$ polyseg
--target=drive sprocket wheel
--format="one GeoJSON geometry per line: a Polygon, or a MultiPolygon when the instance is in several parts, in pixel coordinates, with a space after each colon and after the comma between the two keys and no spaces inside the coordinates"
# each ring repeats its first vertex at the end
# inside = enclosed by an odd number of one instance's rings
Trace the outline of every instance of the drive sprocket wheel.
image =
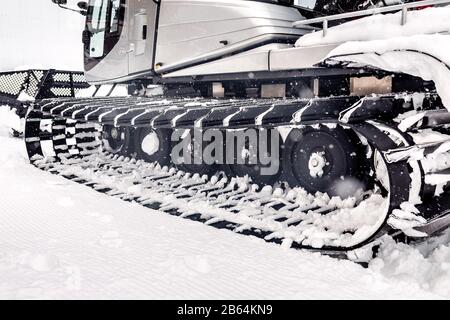
{"type": "Polygon", "coordinates": [[[352,130],[346,129],[338,125],[332,126],[319,125],[319,126],[309,126],[302,129],[293,129],[286,138],[283,160],[283,167],[287,181],[292,186],[300,186],[312,193],[319,192],[345,197],[351,196],[358,190],[365,190],[368,184],[367,177],[368,165],[364,158],[364,147],[358,137],[352,130]]]}
{"type": "Polygon", "coordinates": [[[127,147],[128,147],[127,143],[129,140],[130,130],[126,127],[117,127],[113,125],[104,125],[102,132],[102,137],[104,148],[108,151],[114,154],[120,154],[125,155],[127,152],[127,147]]]}

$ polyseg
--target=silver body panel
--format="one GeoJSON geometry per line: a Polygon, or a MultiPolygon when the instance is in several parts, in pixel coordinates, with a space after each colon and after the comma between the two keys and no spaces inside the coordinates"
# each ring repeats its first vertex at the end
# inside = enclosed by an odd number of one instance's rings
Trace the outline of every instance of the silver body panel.
{"type": "Polygon", "coordinates": [[[275,50],[271,52],[270,57],[270,71],[293,70],[300,69],[304,69],[313,67],[327,57],[330,51],[331,51],[339,45],[325,45],[310,47],[298,47],[280,50],[275,50]]]}
{"type": "Polygon", "coordinates": [[[154,0],[141,0],[138,2],[134,2],[130,9],[129,15],[130,17],[130,30],[129,34],[130,38],[130,42],[135,48],[130,48],[129,59],[129,73],[134,74],[151,69],[151,65],[153,57],[154,43],[154,38],[155,34],[153,31],[156,26],[157,12],[157,4],[152,1],[154,0]],[[147,35],[146,40],[142,39],[142,32],[143,26],[147,26],[147,35]]]}
{"type": "Polygon", "coordinates": [[[306,32],[292,27],[293,22],[303,18],[297,9],[256,1],[228,0],[162,0],[161,6],[155,62],[162,64],[157,73],[163,73],[195,63],[211,59],[216,59],[234,53],[238,50],[246,50],[269,42],[273,39],[284,35],[297,38],[306,32]]]}
{"type": "Polygon", "coordinates": [[[166,78],[186,76],[207,75],[248,72],[271,71],[283,71],[316,68],[317,64],[327,57],[329,52],[339,45],[329,45],[309,47],[292,47],[288,45],[276,44],[271,44],[233,56],[215,61],[184,69],[164,75],[166,78]]]}
{"type": "Polygon", "coordinates": [[[249,72],[270,71],[269,66],[269,57],[272,52],[282,49],[292,47],[286,44],[268,44],[252,50],[218,60],[183,69],[164,75],[164,77],[171,77],[194,76],[200,75],[223,74],[232,73],[249,72]]]}
{"type": "Polygon", "coordinates": [[[125,15],[125,19],[119,41],[106,56],[93,68],[85,73],[87,81],[93,84],[100,84],[125,81],[144,76],[150,76],[152,71],[166,78],[186,76],[265,71],[293,70],[312,67],[327,55],[333,46],[323,46],[308,48],[294,48],[288,43],[311,31],[310,29],[292,28],[292,22],[304,19],[296,8],[261,2],[238,0],[161,0],[158,22],[158,5],[152,0],[128,0],[125,15]],[[147,29],[147,39],[142,39],[142,29],[145,25],[147,29]],[[155,44],[155,28],[157,28],[156,49],[155,44]]]}

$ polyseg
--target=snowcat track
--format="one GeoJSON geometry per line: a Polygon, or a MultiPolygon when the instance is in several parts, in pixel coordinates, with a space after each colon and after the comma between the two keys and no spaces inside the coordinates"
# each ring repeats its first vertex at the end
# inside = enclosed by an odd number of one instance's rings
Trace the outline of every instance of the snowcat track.
{"type": "MultiPolygon", "coordinates": [[[[387,162],[384,155],[400,147],[409,147],[405,135],[396,128],[378,120],[396,112],[399,107],[404,109],[405,99],[389,96],[320,98],[312,99],[260,100],[248,99],[238,100],[182,99],[162,100],[158,98],[131,97],[75,99],[49,99],[38,102],[28,114],[26,125],[25,139],[30,160],[39,168],[65,177],[93,188],[98,191],[178,216],[203,222],[216,227],[229,229],[242,234],[254,235],[270,242],[283,243],[288,246],[337,253],[359,248],[392,229],[386,223],[393,210],[409,200],[412,181],[410,177],[411,168],[407,159],[387,162]],[[287,192],[283,190],[260,189],[241,179],[231,179],[194,175],[177,170],[102,152],[98,125],[110,125],[127,127],[174,128],[216,128],[273,127],[285,125],[313,125],[323,123],[340,124],[352,129],[367,140],[369,145],[380,153],[386,163],[389,179],[389,203],[381,224],[369,233],[348,244],[325,227],[321,238],[309,237],[319,219],[327,214],[356,208],[367,200],[357,200],[352,204],[322,195],[314,196],[298,190],[287,192]],[[52,143],[53,155],[44,155],[43,146],[47,142],[52,143]],[[129,181],[128,185],[120,187],[120,181],[129,181]]],[[[435,105],[436,95],[428,94],[425,98],[428,105],[435,105]]],[[[348,237],[357,234],[358,230],[348,228],[341,233],[348,237]]]]}
{"type": "Polygon", "coordinates": [[[329,197],[315,197],[309,194],[303,194],[302,204],[294,197],[285,196],[280,190],[263,189],[258,192],[256,187],[243,179],[233,179],[229,181],[216,175],[211,178],[194,175],[166,167],[161,168],[158,164],[151,164],[104,152],[100,154],[66,160],[62,162],[45,159],[35,161],[34,165],[40,169],[66,178],[89,187],[97,191],[122,200],[139,203],[140,205],[176,216],[200,222],[219,229],[227,229],[239,234],[255,236],[269,242],[286,245],[293,248],[315,250],[334,255],[339,255],[344,251],[352,250],[362,245],[341,248],[331,246],[317,247],[301,244],[306,238],[300,234],[308,228],[308,224],[313,224],[316,216],[340,210],[329,197]],[[119,181],[125,182],[121,187],[119,181]]]}

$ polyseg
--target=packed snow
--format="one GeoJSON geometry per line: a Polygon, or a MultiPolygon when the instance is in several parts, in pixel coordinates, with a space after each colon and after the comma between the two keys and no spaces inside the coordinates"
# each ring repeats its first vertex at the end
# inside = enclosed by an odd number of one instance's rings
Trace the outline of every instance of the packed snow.
{"type": "Polygon", "coordinates": [[[11,130],[14,130],[18,132],[23,132],[24,124],[25,124],[25,120],[20,118],[16,113],[14,109],[6,106],[2,106],[1,108],[0,106],[0,136],[4,136],[11,132],[11,130]]]}
{"type": "Polygon", "coordinates": [[[367,299],[429,299],[450,298],[450,230],[437,239],[415,246],[394,243],[389,237],[384,238],[378,257],[370,262],[368,269],[349,261],[336,259],[306,251],[298,251],[267,243],[260,239],[240,235],[162,213],[104,195],[86,187],[34,168],[27,160],[23,140],[8,137],[8,129],[3,121],[0,132],[0,256],[0,298],[13,299],[55,299],[126,298],[235,299],[239,298],[308,299],[318,298],[367,299]]]}
{"type": "Polygon", "coordinates": [[[450,15],[450,6],[440,7],[429,8],[422,10],[412,10],[408,12],[406,25],[401,25],[402,13],[400,12],[395,13],[379,14],[359,19],[353,20],[337,26],[329,28],[325,37],[321,31],[314,32],[301,37],[296,42],[296,47],[304,47],[329,44],[338,44],[351,41],[363,41],[384,40],[394,38],[413,36],[419,34],[432,34],[450,32],[450,21],[448,18],[450,15]]]}

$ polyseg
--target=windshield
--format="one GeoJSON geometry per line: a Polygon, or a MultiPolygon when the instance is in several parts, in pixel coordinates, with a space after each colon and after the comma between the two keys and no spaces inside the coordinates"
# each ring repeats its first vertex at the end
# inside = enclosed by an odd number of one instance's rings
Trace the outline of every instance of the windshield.
{"type": "Polygon", "coordinates": [[[100,58],[106,55],[118,41],[123,23],[123,11],[121,10],[124,5],[124,0],[90,0],[88,11],[87,23],[86,27],[90,34],[89,55],[92,58],[100,58]]]}

